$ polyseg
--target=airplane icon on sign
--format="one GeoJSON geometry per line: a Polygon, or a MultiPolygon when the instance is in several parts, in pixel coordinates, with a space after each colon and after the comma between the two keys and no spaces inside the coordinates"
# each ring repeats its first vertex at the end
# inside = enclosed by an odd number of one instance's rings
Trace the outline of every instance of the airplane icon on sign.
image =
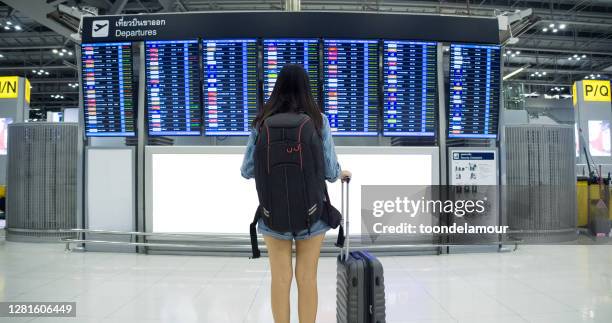
{"type": "Polygon", "coordinates": [[[93,23],[92,33],[92,37],[108,37],[109,31],[109,20],[94,20],[93,23]]]}
{"type": "Polygon", "coordinates": [[[95,26],[94,31],[97,32],[101,29],[107,26],[109,24],[95,24],[95,26]]]}

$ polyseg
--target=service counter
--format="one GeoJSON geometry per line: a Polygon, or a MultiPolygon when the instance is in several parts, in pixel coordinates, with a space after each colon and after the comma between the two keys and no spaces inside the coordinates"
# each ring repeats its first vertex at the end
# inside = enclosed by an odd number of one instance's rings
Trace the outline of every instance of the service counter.
{"type": "MultiPolygon", "coordinates": [[[[258,203],[254,180],[247,180],[241,177],[240,170],[245,147],[241,146],[147,146],[145,150],[145,228],[147,232],[166,233],[248,234],[248,226],[252,219],[258,203]]],[[[335,148],[342,168],[352,171],[350,210],[351,233],[360,233],[361,185],[430,185],[439,183],[439,147],[368,147],[342,146],[335,148]]],[[[340,207],[340,181],[328,184],[330,197],[334,205],[340,207]]]]}

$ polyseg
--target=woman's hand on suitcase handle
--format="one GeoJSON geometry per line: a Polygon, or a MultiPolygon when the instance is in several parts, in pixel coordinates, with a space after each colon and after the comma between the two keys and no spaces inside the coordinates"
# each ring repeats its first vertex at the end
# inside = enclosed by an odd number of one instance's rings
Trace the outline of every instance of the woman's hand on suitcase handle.
{"type": "Polygon", "coordinates": [[[341,181],[349,183],[352,177],[352,173],[350,171],[346,170],[342,170],[341,175],[341,181]]]}

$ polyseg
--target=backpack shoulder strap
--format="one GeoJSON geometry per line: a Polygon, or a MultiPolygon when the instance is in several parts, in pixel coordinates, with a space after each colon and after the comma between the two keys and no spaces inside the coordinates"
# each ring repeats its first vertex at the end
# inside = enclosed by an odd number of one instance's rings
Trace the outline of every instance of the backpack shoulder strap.
{"type": "Polygon", "coordinates": [[[255,259],[260,258],[261,253],[260,252],[258,245],[257,234],[256,227],[258,222],[261,217],[260,211],[262,206],[258,206],[256,210],[255,215],[253,221],[250,225],[250,238],[251,242],[252,254],[251,259],[255,259]]]}

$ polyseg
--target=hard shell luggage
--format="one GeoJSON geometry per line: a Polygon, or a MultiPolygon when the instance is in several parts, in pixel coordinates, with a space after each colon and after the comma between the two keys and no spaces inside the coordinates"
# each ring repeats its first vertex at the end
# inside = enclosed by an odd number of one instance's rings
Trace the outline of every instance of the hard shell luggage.
{"type": "MultiPolygon", "coordinates": [[[[366,251],[349,251],[349,239],[347,238],[337,260],[337,279],[336,306],[338,323],[385,323],[385,300],[383,266],[378,259],[366,251]]],[[[348,203],[350,175],[342,178],[342,213],[345,223],[345,231],[348,238],[349,232],[348,203]]]]}

